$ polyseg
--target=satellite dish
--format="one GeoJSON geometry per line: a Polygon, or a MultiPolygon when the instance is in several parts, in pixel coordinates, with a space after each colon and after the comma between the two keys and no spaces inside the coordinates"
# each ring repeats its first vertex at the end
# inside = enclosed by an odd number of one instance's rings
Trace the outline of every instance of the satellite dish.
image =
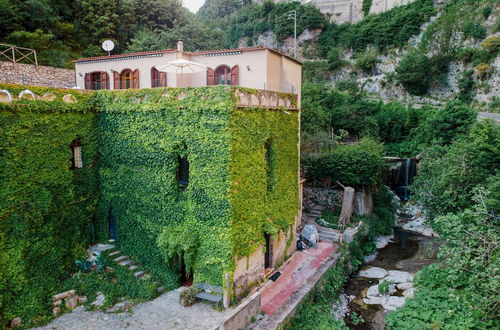
{"type": "Polygon", "coordinates": [[[114,42],[110,40],[105,40],[102,44],[103,51],[104,50],[108,52],[108,55],[110,55],[110,51],[114,49],[114,42]]]}

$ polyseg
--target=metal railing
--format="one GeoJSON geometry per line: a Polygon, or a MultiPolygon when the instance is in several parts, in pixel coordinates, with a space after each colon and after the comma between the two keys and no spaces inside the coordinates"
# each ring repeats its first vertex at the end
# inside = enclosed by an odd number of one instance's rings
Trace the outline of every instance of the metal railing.
{"type": "Polygon", "coordinates": [[[14,63],[18,63],[22,60],[25,60],[35,65],[38,65],[36,51],[33,49],[18,47],[12,45],[4,44],[0,44],[0,59],[5,58],[9,61],[14,63]]]}

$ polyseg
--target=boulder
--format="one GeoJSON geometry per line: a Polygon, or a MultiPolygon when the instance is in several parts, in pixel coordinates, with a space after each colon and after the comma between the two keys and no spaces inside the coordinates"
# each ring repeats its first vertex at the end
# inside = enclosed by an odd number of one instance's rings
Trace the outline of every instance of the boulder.
{"type": "Polygon", "coordinates": [[[400,283],[396,285],[396,288],[399,290],[403,290],[401,291],[407,290],[411,288],[413,288],[413,283],[411,282],[403,282],[405,283],[400,283]]]}
{"type": "Polygon", "coordinates": [[[371,278],[375,278],[380,279],[385,277],[389,274],[385,269],[378,267],[370,267],[368,268],[360,271],[359,274],[360,277],[371,278]]]}
{"type": "Polygon", "coordinates": [[[415,288],[410,288],[408,289],[403,292],[403,296],[407,298],[411,298],[413,297],[416,290],[415,288]]]}
{"type": "Polygon", "coordinates": [[[14,328],[21,326],[22,322],[22,319],[19,317],[17,317],[13,319],[12,320],[9,327],[14,328]]]}
{"type": "Polygon", "coordinates": [[[384,278],[384,280],[389,281],[396,284],[408,282],[412,282],[413,280],[414,275],[410,273],[402,271],[395,270],[391,270],[388,272],[388,276],[384,278]]]}
{"type": "Polygon", "coordinates": [[[55,307],[52,309],[52,313],[53,317],[55,317],[59,316],[61,312],[61,308],[59,307],[55,307]]]}
{"type": "Polygon", "coordinates": [[[76,296],[71,296],[65,299],[65,305],[68,309],[72,310],[76,308],[78,304],[78,300],[76,296]]]}
{"type": "Polygon", "coordinates": [[[388,294],[384,295],[385,294],[380,293],[379,288],[378,289],[380,283],[379,283],[368,288],[366,295],[366,297],[370,299],[379,297],[384,296],[390,295],[396,292],[396,287],[394,284],[390,284],[388,294]]]}
{"type": "Polygon", "coordinates": [[[92,302],[91,305],[99,307],[102,307],[104,305],[105,297],[102,292],[98,292],[98,294],[95,300],[95,301],[92,302]]]}
{"type": "Polygon", "coordinates": [[[375,242],[376,247],[377,249],[381,249],[388,245],[392,240],[394,237],[393,235],[389,235],[387,236],[380,236],[376,237],[375,242]]]}
{"type": "Polygon", "coordinates": [[[391,296],[387,296],[385,297],[386,299],[381,304],[385,310],[394,310],[399,307],[403,306],[405,303],[405,297],[391,296]]]}

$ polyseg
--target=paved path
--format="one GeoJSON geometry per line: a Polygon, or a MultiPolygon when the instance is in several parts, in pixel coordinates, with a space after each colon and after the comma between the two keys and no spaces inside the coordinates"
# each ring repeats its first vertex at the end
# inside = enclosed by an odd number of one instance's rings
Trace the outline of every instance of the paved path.
{"type": "Polygon", "coordinates": [[[232,309],[221,312],[216,311],[210,305],[202,303],[197,303],[190,307],[184,307],[179,304],[179,295],[182,289],[177,289],[164,294],[149,302],[138,304],[132,308],[131,312],[115,313],[107,313],[100,311],[85,311],[83,307],[78,307],[71,313],[67,313],[60,317],[54,320],[46,326],[36,329],[93,330],[144,329],[152,330],[157,329],[183,329],[187,330],[210,329],[216,329],[226,314],[231,312],[232,309]]]}
{"type": "Polygon", "coordinates": [[[280,270],[281,276],[272,284],[263,290],[261,297],[261,306],[264,313],[270,315],[276,312],[292,295],[296,291],[301,288],[306,281],[315,275],[319,268],[330,256],[336,250],[337,246],[329,242],[320,242],[317,248],[310,248],[301,252],[296,252],[291,261],[280,270]]]}

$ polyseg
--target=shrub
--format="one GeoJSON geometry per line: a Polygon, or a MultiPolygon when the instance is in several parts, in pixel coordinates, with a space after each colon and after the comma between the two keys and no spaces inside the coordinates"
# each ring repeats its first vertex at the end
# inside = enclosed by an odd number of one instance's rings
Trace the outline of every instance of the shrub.
{"type": "Polygon", "coordinates": [[[180,294],[180,304],[183,306],[191,306],[196,302],[198,298],[196,297],[201,291],[198,289],[194,287],[190,287],[183,290],[180,294]]]}
{"type": "Polygon", "coordinates": [[[483,15],[484,19],[488,19],[492,12],[492,7],[490,6],[485,6],[487,7],[483,7],[481,11],[482,15],[483,15]]]}
{"type": "Polygon", "coordinates": [[[491,53],[495,53],[499,51],[500,49],[500,36],[499,36],[493,35],[495,36],[490,36],[487,38],[481,44],[482,47],[487,51],[491,53]]]}
{"type": "Polygon", "coordinates": [[[473,72],[474,71],[471,70],[464,72],[462,76],[458,81],[459,95],[459,100],[463,101],[468,103],[472,101],[474,94],[475,82],[473,78],[473,72]]]}
{"type": "Polygon", "coordinates": [[[342,49],[338,47],[331,47],[327,54],[327,58],[329,65],[330,70],[336,71],[346,64],[342,51],[342,49]]]}
{"type": "Polygon", "coordinates": [[[486,28],[485,28],[478,23],[476,22],[469,21],[464,24],[462,31],[464,35],[465,38],[483,39],[486,35],[486,28]]]}
{"type": "Polygon", "coordinates": [[[395,70],[397,79],[409,93],[417,95],[422,95],[426,93],[432,80],[432,76],[429,70],[431,66],[431,60],[424,54],[414,50],[409,52],[406,56],[404,56],[398,64],[395,70]]]}
{"type": "Polygon", "coordinates": [[[373,185],[379,182],[382,169],[385,163],[383,157],[383,147],[374,141],[369,139],[363,139],[360,143],[353,145],[341,145],[335,148],[332,152],[325,155],[314,156],[304,160],[303,165],[307,178],[311,180],[316,180],[328,178],[333,182],[339,181],[344,185],[352,186],[373,185]]]}
{"type": "Polygon", "coordinates": [[[378,59],[379,54],[376,48],[370,48],[365,51],[358,54],[357,53],[355,64],[356,62],[356,67],[367,73],[371,74],[376,64],[380,63],[379,57],[378,59]]]}
{"type": "Polygon", "coordinates": [[[389,293],[390,285],[393,284],[389,281],[383,281],[378,284],[378,291],[383,295],[387,295],[389,293]]]}
{"type": "Polygon", "coordinates": [[[369,15],[370,9],[372,4],[372,0],[363,0],[362,3],[362,10],[364,14],[365,17],[369,15]]]}
{"type": "Polygon", "coordinates": [[[480,79],[481,77],[481,79],[485,78],[490,68],[490,65],[486,63],[480,63],[476,68],[477,73],[480,79]]]}

